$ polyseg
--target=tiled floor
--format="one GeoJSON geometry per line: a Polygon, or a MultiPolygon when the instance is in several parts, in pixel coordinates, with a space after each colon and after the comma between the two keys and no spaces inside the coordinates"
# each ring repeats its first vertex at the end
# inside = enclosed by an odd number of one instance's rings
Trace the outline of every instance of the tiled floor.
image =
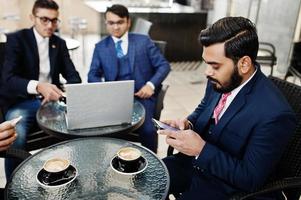
{"type": "MultiPolygon", "coordinates": [[[[172,71],[164,82],[170,86],[166,94],[164,102],[164,109],[161,115],[161,119],[168,119],[183,118],[193,111],[193,110],[198,104],[203,95],[205,87],[206,79],[203,73],[205,66],[201,66],[196,69],[194,67],[193,70],[187,71],[178,71],[178,68],[172,71]]],[[[85,62],[83,65],[83,54],[82,45],[77,49],[70,53],[78,70],[79,71],[84,82],[86,82],[87,78],[87,74],[92,56],[93,51],[95,43],[100,39],[97,35],[85,35],[85,62]]],[[[159,143],[158,156],[162,158],[166,156],[167,145],[166,145],[164,136],[159,136],[159,143]]],[[[5,179],[3,165],[3,160],[0,160],[0,187],[3,187],[5,184],[5,179]]],[[[76,38],[82,43],[82,37],[80,36],[76,38]]],[[[263,68],[263,72],[268,71],[270,70],[263,68]]]]}

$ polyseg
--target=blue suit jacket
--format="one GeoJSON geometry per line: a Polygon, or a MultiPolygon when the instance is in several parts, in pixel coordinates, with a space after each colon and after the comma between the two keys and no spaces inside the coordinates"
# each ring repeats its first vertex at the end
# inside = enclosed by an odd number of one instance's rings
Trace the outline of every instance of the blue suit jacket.
{"type": "MultiPolygon", "coordinates": [[[[159,50],[150,39],[149,37],[144,35],[128,33],[128,38],[129,42],[128,51],[129,61],[133,72],[133,76],[135,80],[135,91],[137,91],[146,84],[147,81],[151,81],[154,85],[157,92],[161,88],[161,84],[168,74],[170,70],[170,65],[162,55],[159,50]]],[[[101,82],[103,77],[105,81],[116,81],[118,74],[118,67],[115,46],[113,39],[109,36],[97,43],[95,48],[91,65],[90,70],[88,74],[88,82],[101,82]]]]}
{"type": "MultiPolygon", "coordinates": [[[[24,29],[7,35],[7,41],[5,51],[5,59],[2,71],[2,79],[3,83],[8,90],[10,100],[6,102],[6,106],[26,98],[30,98],[30,96],[27,92],[27,85],[30,80],[38,80],[39,76],[39,57],[37,43],[33,32],[33,28],[29,29],[24,29]]],[[[49,40],[50,73],[52,79],[52,83],[60,87],[59,75],[61,74],[67,81],[69,83],[78,83],[82,81],[71,60],[64,40],[55,35],[52,35],[49,40]]]]}
{"type": "Polygon", "coordinates": [[[196,109],[188,118],[193,123],[195,131],[200,134],[202,138],[206,140],[206,144],[197,159],[193,159],[193,164],[200,172],[200,177],[205,183],[199,188],[205,191],[214,188],[227,194],[230,194],[237,191],[247,191],[254,190],[265,182],[267,178],[273,171],[275,165],[279,160],[284,149],[295,127],[295,117],[291,109],[286,100],[272,82],[264,76],[258,67],[257,71],[253,78],[242,88],[228,108],[216,126],[210,131],[206,131],[205,127],[212,116],[213,111],[221,95],[213,90],[211,83],[208,83],[205,96],[202,101],[196,109]]]}

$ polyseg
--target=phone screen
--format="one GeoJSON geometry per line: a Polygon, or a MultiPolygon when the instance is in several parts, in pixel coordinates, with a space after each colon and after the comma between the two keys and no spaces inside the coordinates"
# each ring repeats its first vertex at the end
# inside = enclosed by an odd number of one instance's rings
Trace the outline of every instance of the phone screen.
{"type": "Polygon", "coordinates": [[[164,129],[174,131],[179,131],[179,129],[168,125],[155,119],[152,119],[152,120],[154,124],[157,129],[164,129]]]}

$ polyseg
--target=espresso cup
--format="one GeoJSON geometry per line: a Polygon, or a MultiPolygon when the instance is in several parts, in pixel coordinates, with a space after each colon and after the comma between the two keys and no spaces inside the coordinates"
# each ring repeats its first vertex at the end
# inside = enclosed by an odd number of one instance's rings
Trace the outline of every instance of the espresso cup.
{"type": "Polygon", "coordinates": [[[138,149],[131,147],[123,147],[125,148],[121,148],[117,153],[117,156],[118,160],[119,170],[123,172],[128,172],[128,173],[137,171],[139,169],[140,163],[139,161],[141,157],[141,151],[138,149]]]}
{"type": "Polygon", "coordinates": [[[61,158],[53,158],[46,161],[43,166],[43,170],[45,170],[45,173],[43,177],[43,180],[45,183],[49,183],[60,180],[64,178],[65,178],[68,167],[69,169],[70,164],[69,160],[61,158]]]}
{"type": "Polygon", "coordinates": [[[54,158],[47,160],[44,164],[43,169],[48,172],[51,173],[59,173],[65,171],[70,165],[70,164],[69,160],[61,158],[54,158]]]}

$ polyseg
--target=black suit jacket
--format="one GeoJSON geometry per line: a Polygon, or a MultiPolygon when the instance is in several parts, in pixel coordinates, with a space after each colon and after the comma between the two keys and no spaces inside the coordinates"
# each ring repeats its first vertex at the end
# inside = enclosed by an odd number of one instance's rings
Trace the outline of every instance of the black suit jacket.
{"type": "MultiPolygon", "coordinates": [[[[4,106],[8,106],[19,101],[32,97],[27,91],[27,86],[30,80],[38,80],[39,76],[39,57],[37,43],[34,35],[33,28],[30,29],[24,29],[7,35],[7,42],[5,50],[5,59],[2,71],[2,85],[9,91],[5,94],[8,99],[4,104],[4,106]]],[[[71,60],[64,40],[55,35],[52,35],[49,40],[50,76],[51,74],[52,83],[59,87],[60,87],[59,75],[61,75],[66,79],[67,83],[80,83],[81,79],[78,72],[76,70],[74,65],[71,60]]]]}

